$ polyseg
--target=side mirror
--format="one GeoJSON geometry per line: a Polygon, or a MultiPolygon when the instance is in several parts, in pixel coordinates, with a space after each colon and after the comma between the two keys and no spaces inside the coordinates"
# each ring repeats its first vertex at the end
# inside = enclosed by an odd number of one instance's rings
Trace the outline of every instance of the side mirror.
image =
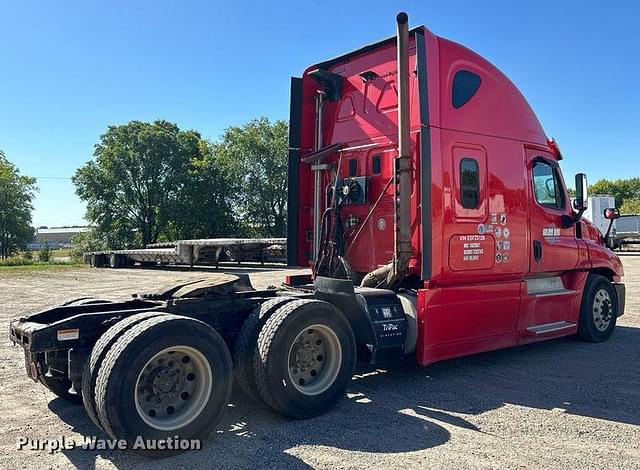
{"type": "Polygon", "coordinates": [[[604,217],[609,220],[609,225],[606,232],[604,236],[604,241],[605,245],[614,250],[615,245],[611,238],[611,233],[614,221],[616,219],[620,217],[619,209],[615,208],[608,208],[604,210],[604,217]]]}
{"type": "Polygon", "coordinates": [[[615,208],[608,208],[604,210],[604,216],[605,218],[610,220],[614,220],[620,217],[620,214],[619,209],[615,208]]]}
{"type": "Polygon", "coordinates": [[[582,173],[577,173],[575,177],[576,196],[574,200],[573,205],[574,209],[579,212],[583,212],[587,209],[588,205],[587,199],[588,201],[587,189],[588,187],[586,174],[582,173]]]}

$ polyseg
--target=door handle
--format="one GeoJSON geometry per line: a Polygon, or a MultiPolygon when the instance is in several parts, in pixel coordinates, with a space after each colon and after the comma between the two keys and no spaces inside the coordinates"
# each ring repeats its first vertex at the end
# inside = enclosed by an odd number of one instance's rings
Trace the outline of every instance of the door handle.
{"type": "Polygon", "coordinates": [[[541,241],[537,240],[534,240],[533,245],[533,253],[535,261],[539,262],[542,258],[542,246],[541,241]]]}

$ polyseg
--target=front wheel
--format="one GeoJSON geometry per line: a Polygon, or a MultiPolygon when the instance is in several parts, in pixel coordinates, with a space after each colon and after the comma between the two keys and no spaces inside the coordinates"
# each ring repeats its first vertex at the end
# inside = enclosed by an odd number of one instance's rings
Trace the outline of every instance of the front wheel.
{"type": "Polygon", "coordinates": [[[593,342],[601,342],[607,340],[611,335],[615,327],[617,316],[617,299],[615,291],[611,283],[608,279],[600,275],[593,274],[588,276],[584,291],[581,305],[578,329],[578,337],[584,341],[593,342]]]}
{"type": "MultiPolygon", "coordinates": [[[[176,435],[183,439],[202,439],[208,435],[225,409],[232,388],[232,363],[229,351],[219,334],[209,326],[197,320],[173,315],[163,315],[143,321],[131,327],[111,346],[100,366],[95,385],[95,401],[100,422],[104,430],[115,439],[124,439],[131,445],[135,445],[136,439],[170,440],[176,435]]],[[[175,453],[180,449],[154,451],[157,456],[175,453]]],[[[138,452],[147,453],[147,449],[134,447],[138,452]]]]}
{"type": "Polygon", "coordinates": [[[343,397],[350,382],[355,365],[356,353],[355,339],[349,323],[342,313],[326,302],[305,299],[292,301],[279,308],[269,319],[261,330],[258,339],[257,354],[254,361],[254,374],[258,389],[265,402],[278,412],[294,418],[309,418],[326,412],[343,397]]]}

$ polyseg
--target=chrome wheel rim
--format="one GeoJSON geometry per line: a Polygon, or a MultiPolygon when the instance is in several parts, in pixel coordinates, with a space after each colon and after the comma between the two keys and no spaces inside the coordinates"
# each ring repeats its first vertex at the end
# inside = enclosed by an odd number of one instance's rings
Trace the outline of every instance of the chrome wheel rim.
{"type": "Polygon", "coordinates": [[[139,374],[136,382],[135,397],[136,410],[143,421],[153,428],[164,431],[172,431],[186,426],[198,417],[208,402],[212,391],[213,375],[209,362],[201,352],[191,347],[182,345],[171,347],[163,350],[154,355],[145,365],[139,374]]]}
{"type": "Polygon", "coordinates": [[[598,331],[606,331],[610,324],[612,319],[612,301],[609,292],[605,289],[599,289],[595,295],[593,305],[593,315],[594,323],[598,331]]]}
{"type": "Polygon", "coordinates": [[[340,370],[342,361],[342,352],[340,342],[335,332],[325,325],[316,324],[306,328],[297,335],[290,348],[288,356],[288,364],[289,378],[296,390],[305,395],[318,395],[329,389],[336,379],[340,370]]]}

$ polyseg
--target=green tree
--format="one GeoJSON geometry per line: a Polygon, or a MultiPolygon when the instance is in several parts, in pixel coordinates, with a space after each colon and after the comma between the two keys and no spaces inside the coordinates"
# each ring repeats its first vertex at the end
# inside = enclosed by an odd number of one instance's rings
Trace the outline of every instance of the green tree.
{"type": "Polygon", "coordinates": [[[78,233],[72,236],[71,241],[73,247],[71,251],[71,258],[76,261],[82,261],[84,252],[108,250],[110,247],[109,240],[101,237],[101,236],[93,227],[87,231],[78,233]]]}
{"type": "Polygon", "coordinates": [[[232,179],[216,154],[213,144],[201,139],[198,144],[199,150],[196,157],[191,159],[185,177],[185,182],[178,198],[174,202],[170,215],[170,220],[164,237],[171,240],[194,238],[203,238],[220,237],[236,235],[238,231],[238,225],[234,216],[233,206],[237,193],[237,188],[232,184],[232,179]]]}
{"type": "Polygon", "coordinates": [[[286,122],[281,120],[272,123],[265,117],[251,121],[242,127],[230,127],[226,129],[219,144],[215,147],[215,153],[224,165],[226,173],[231,180],[230,187],[237,187],[237,200],[236,213],[246,231],[253,235],[278,237],[285,235],[286,229],[288,126],[286,122]]]}
{"type": "Polygon", "coordinates": [[[95,159],[77,170],[73,178],[78,196],[87,203],[87,218],[95,227],[99,239],[106,241],[110,248],[120,248],[140,243],[144,245],[156,242],[167,227],[170,215],[175,215],[174,210],[187,181],[187,176],[192,160],[200,158],[200,135],[194,131],[181,131],[176,124],[160,120],[152,123],[135,121],[119,126],[110,126],[97,145],[94,152],[95,159]]]}
{"type": "Polygon", "coordinates": [[[47,242],[41,248],[38,254],[38,257],[39,261],[45,262],[49,262],[51,259],[51,250],[47,242]]]}
{"type": "Polygon", "coordinates": [[[2,151],[0,151],[0,258],[7,258],[20,249],[24,249],[29,242],[33,239],[34,231],[31,225],[31,215],[33,208],[33,200],[37,191],[35,179],[20,174],[17,168],[9,162],[2,151]]]}
{"type": "Polygon", "coordinates": [[[620,207],[621,214],[640,214],[640,198],[629,198],[631,199],[626,199],[620,207]]]}
{"type": "Polygon", "coordinates": [[[621,208],[625,201],[631,199],[640,199],[640,177],[634,177],[636,178],[611,180],[601,179],[589,187],[589,194],[594,195],[598,194],[607,195],[611,195],[615,197],[616,207],[621,208]]]}

